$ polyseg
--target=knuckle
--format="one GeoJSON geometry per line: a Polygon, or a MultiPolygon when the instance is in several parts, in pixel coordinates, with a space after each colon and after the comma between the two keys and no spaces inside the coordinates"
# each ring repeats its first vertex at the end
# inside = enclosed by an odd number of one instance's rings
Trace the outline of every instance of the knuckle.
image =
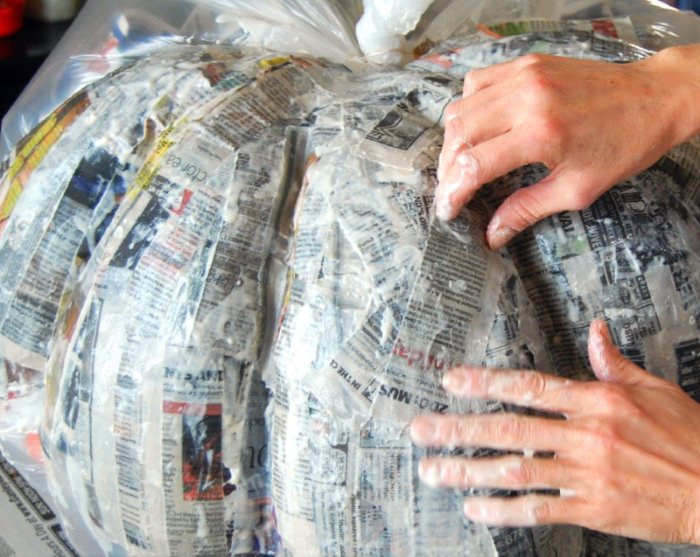
{"type": "Polygon", "coordinates": [[[527,487],[532,484],[533,474],[533,468],[528,459],[521,458],[515,465],[508,467],[505,473],[505,479],[509,487],[520,488],[527,487]]]}
{"type": "Polygon", "coordinates": [[[545,144],[553,144],[560,148],[564,147],[567,137],[567,129],[560,121],[556,115],[550,113],[550,107],[544,107],[538,110],[540,113],[537,119],[535,128],[536,132],[536,137],[545,144]]]}
{"type": "Polygon", "coordinates": [[[521,393],[525,400],[539,400],[544,394],[546,387],[546,379],[543,373],[535,370],[524,375],[521,382],[521,393]]]}
{"type": "Polygon", "coordinates": [[[446,431],[445,442],[447,445],[454,446],[463,443],[466,439],[466,430],[464,421],[458,417],[450,421],[446,431]]]}
{"type": "Polygon", "coordinates": [[[453,474],[457,484],[465,488],[471,487],[473,480],[472,475],[466,463],[460,463],[454,463],[453,474]]]}
{"type": "Polygon", "coordinates": [[[547,59],[545,55],[537,53],[530,53],[522,56],[519,60],[521,67],[526,68],[535,68],[543,65],[547,59]]]}
{"type": "Polygon", "coordinates": [[[476,69],[472,70],[465,75],[463,83],[463,95],[467,96],[471,94],[476,91],[477,85],[477,79],[479,71],[480,70],[476,69]]]}
{"type": "Polygon", "coordinates": [[[598,493],[608,494],[617,492],[618,487],[617,482],[611,473],[604,470],[598,473],[592,481],[595,492],[598,493]]]}
{"type": "Polygon", "coordinates": [[[460,101],[455,101],[447,105],[445,109],[445,118],[446,126],[448,126],[456,120],[460,116],[462,112],[461,110],[460,101]]]}
{"type": "Polygon", "coordinates": [[[534,523],[539,524],[551,522],[555,517],[552,506],[552,501],[545,498],[540,498],[533,502],[529,507],[529,513],[530,517],[534,523]]]}
{"type": "Polygon", "coordinates": [[[462,172],[464,173],[464,177],[471,185],[471,187],[475,187],[483,181],[484,170],[485,166],[481,154],[476,150],[472,150],[468,153],[466,153],[462,163],[462,172]]]}
{"type": "Polygon", "coordinates": [[[577,187],[573,187],[564,191],[565,193],[569,210],[581,210],[586,208],[595,200],[595,196],[589,187],[584,184],[582,184],[577,187]]]}
{"type": "Polygon", "coordinates": [[[539,66],[529,66],[529,73],[526,86],[529,94],[540,104],[549,104],[549,100],[555,91],[555,83],[551,77],[539,66]]]}
{"type": "Polygon", "coordinates": [[[626,415],[628,411],[632,411],[634,406],[627,391],[624,389],[612,384],[604,384],[598,393],[599,405],[600,410],[605,414],[613,416],[622,413],[626,415]]]}
{"type": "Polygon", "coordinates": [[[622,437],[613,422],[609,419],[597,417],[589,420],[585,428],[588,435],[588,442],[599,456],[604,468],[610,468],[609,464],[613,463],[619,447],[622,442],[622,437]]]}
{"type": "Polygon", "coordinates": [[[508,208],[515,217],[515,219],[526,226],[529,226],[536,223],[547,214],[545,209],[538,197],[526,188],[517,191],[518,195],[509,197],[508,208]]]}
{"type": "Polygon", "coordinates": [[[529,439],[528,435],[529,431],[529,426],[527,420],[518,416],[509,416],[509,417],[502,419],[497,422],[496,431],[497,438],[506,440],[515,445],[521,447],[527,443],[529,439]]]}

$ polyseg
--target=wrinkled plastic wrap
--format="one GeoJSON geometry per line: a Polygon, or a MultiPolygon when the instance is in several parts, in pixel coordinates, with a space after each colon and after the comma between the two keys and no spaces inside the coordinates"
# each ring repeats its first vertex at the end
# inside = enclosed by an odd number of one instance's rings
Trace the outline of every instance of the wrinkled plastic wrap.
{"type": "MultiPolygon", "coordinates": [[[[26,453],[41,417],[41,459],[19,462],[39,484],[45,468],[51,500],[81,555],[281,555],[285,556],[524,555],[697,555],[697,549],[651,545],[565,526],[490,529],[467,522],[460,511],[464,492],[430,489],[418,481],[417,463],[427,452],[411,445],[406,429],[412,417],[423,412],[498,412],[500,403],[452,400],[440,387],[441,373],[456,363],[539,369],[569,377],[591,378],[584,345],[591,319],[604,316],[625,356],[676,383],[699,401],[700,328],[700,150],[694,142],[676,149],[649,170],[615,187],[586,210],[550,216],[499,253],[488,252],[482,240],[487,218],[506,193],[542,178],[547,169],[533,165],[513,172],[485,188],[453,223],[437,222],[432,208],[444,108],[460,94],[463,73],[535,51],[621,63],[649,55],[647,50],[592,31],[618,36],[631,27],[618,19],[603,26],[577,20],[559,23],[536,21],[485,28],[466,21],[459,32],[402,69],[379,69],[297,55],[253,53],[245,40],[242,45],[162,42],[138,56],[121,57],[113,70],[68,99],[18,144],[0,167],[0,348],[6,373],[0,375],[0,447],[26,453]]],[[[477,457],[494,451],[458,449],[449,453],[477,457]]]]}
{"type": "Polygon", "coordinates": [[[677,11],[657,0],[435,0],[408,0],[404,2],[370,0],[267,0],[262,8],[255,3],[235,0],[89,0],[69,31],[4,119],[0,136],[0,158],[5,158],[21,139],[75,92],[119,67],[170,41],[199,41],[245,45],[277,51],[317,56],[355,65],[362,63],[362,54],[368,60],[383,64],[405,63],[451,35],[467,22],[486,23],[534,19],[540,23],[571,19],[626,18],[635,31],[620,37],[654,51],[675,44],[700,42],[700,21],[693,13],[677,11]]]}

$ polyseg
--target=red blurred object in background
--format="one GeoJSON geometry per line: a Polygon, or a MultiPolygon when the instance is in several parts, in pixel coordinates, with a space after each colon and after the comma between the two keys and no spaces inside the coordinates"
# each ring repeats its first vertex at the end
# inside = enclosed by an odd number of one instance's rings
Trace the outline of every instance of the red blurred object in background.
{"type": "Polygon", "coordinates": [[[0,0],[0,37],[10,35],[15,33],[21,29],[23,20],[25,4],[25,0],[0,0]]]}

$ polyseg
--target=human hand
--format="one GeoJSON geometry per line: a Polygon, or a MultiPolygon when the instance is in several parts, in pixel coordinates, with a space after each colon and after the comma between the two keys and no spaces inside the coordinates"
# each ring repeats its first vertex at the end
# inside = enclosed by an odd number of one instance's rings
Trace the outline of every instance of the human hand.
{"type": "Polygon", "coordinates": [[[654,376],[625,359],[612,342],[605,322],[597,319],[590,327],[588,351],[592,366],[599,381],[578,382],[531,371],[496,370],[462,367],[445,374],[444,386],[452,395],[468,398],[492,399],[566,416],[564,420],[509,414],[468,415],[423,415],[414,419],[410,431],[415,444],[434,447],[486,447],[510,451],[554,452],[554,458],[531,458],[515,455],[490,458],[439,457],[422,459],[419,468],[421,479],[430,486],[449,488],[499,488],[512,490],[559,489],[561,496],[527,494],[512,498],[466,497],[463,510],[468,519],[490,525],[527,526],[549,523],[574,524],[612,534],[666,543],[700,543],[700,407],[676,385],[654,376]]]}
{"type": "Polygon", "coordinates": [[[501,248],[516,234],[545,217],[561,211],[583,209],[616,183],[640,172],[651,165],[670,149],[700,132],[700,110],[696,107],[700,86],[700,46],[670,48],[642,61],[626,64],[578,60],[542,55],[528,55],[513,61],[470,72],[465,76],[463,98],[451,104],[446,111],[445,138],[439,164],[436,209],[438,217],[447,220],[454,218],[482,185],[523,165],[539,162],[548,167],[550,174],[538,183],[513,192],[496,211],[487,230],[487,241],[492,249],[501,248]]]}

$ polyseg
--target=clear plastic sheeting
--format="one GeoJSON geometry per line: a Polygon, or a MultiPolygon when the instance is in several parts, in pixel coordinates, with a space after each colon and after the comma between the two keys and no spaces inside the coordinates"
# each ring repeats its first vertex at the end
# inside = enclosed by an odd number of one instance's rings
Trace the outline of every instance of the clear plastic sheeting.
{"type": "MultiPolygon", "coordinates": [[[[482,242],[486,223],[502,197],[545,176],[539,165],[520,168],[490,185],[450,224],[434,219],[433,201],[444,109],[460,92],[463,73],[535,51],[619,63],[644,57],[648,50],[594,32],[593,23],[575,20],[496,40],[512,27],[463,25],[462,31],[402,69],[352,67],[312,57],[246,53],[233,45],[167,45],[128,63],[75,94],[21,142],[0,168],[0,349],[7,373],[1,374],[0,447],[20,455],[33,439],[34,456],[19,462],[48,493],[73,545],[81,555],[205,555],[310,557],[363,556],[625,556],[698,555],[697,548],[657,546],[569,527],[488,528],[465,521],[460,506],[469,492],[430,489],[418,480],[417,463],[428,451],[412,446],[406,431],[412,417],[425,412],[500,412],[500,403],[454,400],[441,389],[441,374],[455,363],[539,369],[574,378],[591,378],[584,344],[591,319],[604,316],[625,356],[677,383],[699,401],[700,345],[700,147],[691,143],[676,149],[649,170],[616,186],[587,209],[552,216],[518,237],[506,251],[491,253],[482,242]],[[42,451],[35,450],[39,417],[42,451]]],[[[445,453],[478,458],[495,452],[454,449],[445,453]]],[[[611,21],[603,27],[614,37],[625,24],[611,21]]]]}
{"type": "Polygon", "coordinates": [[[204,7],[185,0],[150,0],[146,2],[135,0],[89,0],[63,38],[3,120],[0,144],[0,158],[5,158],[11,149],[53,111],[75,93],[118,68],[129,64],[151,50],[158,49],[175,40],[182,42],[188,37],[198,37],[204,40],[213,40],[216,14],[204,7]]]}
{"type": "Polygon", "coordinates": [[[242,0],[199,0],[200,4],[209,5],[220,13],[217,22],[222,24],[218,31],[219,36],[227,35],[226,42],[233,40],[252,46],[274,51],[321,56],[335,61],[346,62],[361,56],[354,33],[354,25],[363,10],[359,0],[327,0],[323,2],[311,2],[307,0],[268,0],[263,4],[257,4],[242,0]]]}
{"type": "Polygon", "coordinates": [[[68,33],[3,120],[0,138],[0,158],[5,158],[15,146],[55,109],[80,89],[120,67],[171,42],[197,42],[247,45],[252,48],[324,57],[356,67],[368,61],[403,65],[453,34],[469,22],[473,24],[525,20],[555,22],[562,19],[627,18],[634,32],[619,37],[653,50],[676,44],[700,42],[700,19],[693,13],[681,12],[655,0],[448,0],[392,2],[376,0],[267,0],[262,8],[256,3],[232,0],[89,0],[68,33]]]}

